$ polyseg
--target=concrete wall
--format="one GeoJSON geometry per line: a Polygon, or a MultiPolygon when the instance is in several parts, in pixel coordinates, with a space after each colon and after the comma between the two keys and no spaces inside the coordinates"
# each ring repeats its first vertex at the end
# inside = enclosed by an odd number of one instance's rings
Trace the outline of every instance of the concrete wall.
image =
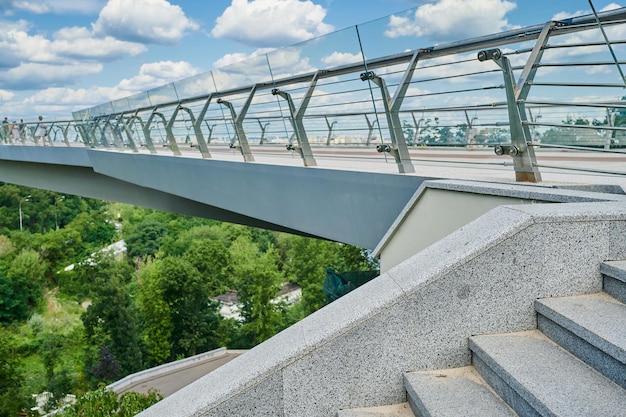
{"type": "Polygon", "coordinates": [[[401,378],[405,371],[457,367],[471,364],[467,341],[469,335],[518,331],[536,328],[534,305],[535,298],[598,292],[602,287],[599,263],[606,260],[626,258],[626,205],[622,203],[592,203],[521,205],[496,208],[361,287],[140,414],[144,417],[161,416],[238,416],[327,417],[344,408],[392,404],[406,400],[401,378]]]}
{"type": "Polygon", "coordinates": [[[374,251],[374,256],[380,258],[381,272],[385,272],[466,224],[500,205],[531,204],[553,202],[626,201],[626,196],[603,193],[516,184],[499,184],[454,180],[427,181],[418,189],[374,251]]]}
{"type": "Polygon", "coordinates": [[[487,196],[466,192],[450,191],[426,187],[414,207],[404,218],[391,239],[387,241],[384,247],[379,253],[381,272],[385,272],[400,263],[461,227],[492,209],[502,205],[528,204],[534,201],[501,196],[487,196]]]}

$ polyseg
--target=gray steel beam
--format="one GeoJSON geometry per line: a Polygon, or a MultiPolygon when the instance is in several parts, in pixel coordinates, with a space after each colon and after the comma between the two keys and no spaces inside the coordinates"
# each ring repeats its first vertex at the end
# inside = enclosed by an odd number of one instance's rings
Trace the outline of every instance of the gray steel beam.
{"type": "Polygon", "coordinates": [[[259,118],[257,121],[259,125],[261,130],[260,145],[263,145],[267,127],[270,123],[271,122],[266,122],[264,125],[259,118]]]}
{"type": "Polygon", "coordinates": [[[385,80],[371,71],[366,72],[361,74],[360,78],[364,81],[370,80],[378,86],[381,92],[383,103],[388,124],[389,132],[392,144],[390,148],[386,147],[380,148],[390,152],[394,157],[400,173],[414,173],[415,169],[411,161],[402,126],[399,116],[399,111],[417,64],[420,53],[425,51],[414,51],[412,57],[400,83],[393,97],[390,96],[385,80]]]}
{"type": "Polygon", "coordinates": [[[310,145],[303,122],[303,118],[315,88],[318,80],[318,73],[316,72],[313,76],[300,104],[297,110],[290,94],[277,88],[272,89],[272,94],[280,96],[287,101],[295,136],[298,142],[298,148],[292,146],[288,145],[287,149],[297,151],[301,156],[305,166],[316,166],[317,164],[310,145]]]}
{"type": "Polygon", "coordinates": [[[394,174],[350,171],[264,164],[249,164],[211,159],[182,158],[167,154],[155,159],[152,155],[96,151],[82,147],[71,147],[59,152],[47,152],[42,148],[27,146],[2,146],[0,150],[0,181],[88,197],[120,202],[269,229],[332,240],[372,249],[377,245],[410,199],[426,178],[394,174]],[[189,179],[190,173],[203,179],[201,187],[189,179]],[[297,186],[284,186],[291,180],[297,181],[297,186]],[[378,198],[371,198],[373,188],[378,198]]]}
{"type": "MultiPolygon", "coordinates": [[[[479,61],[493,60],[502,70],[507,100],[507,106],[511,139],[511,147],[507,149],[509,154],[513,159],[516,181],[523,182],[541,182],[541,177],[532,150],[532,146],[527,146],[531,139],[525,135],[530,131],[524,128],[522,115],[519,112],[525,108],[519,106],[517,100],[517,95],[518,91],[515,82],[513,73],[510,62],[507,57],[498,49],[485,50],[478,53],[478,57],[479,61]]],[[[504,147],[496,147],[496,152],[500,155],[504,147]]]]}
{"type": "Polygon", "coordinates": [[[157,111],[158,107],[154,107],[150,115],[146,121],[142,128],[144,135],[146,146],[149,149],[150,153],[156,154],[157,152],[151,137],[151,126],[155,116],[159,115],[162,119],[163,123],[165,123],[165,119],[163,115],[157,111]]]}
{"type": "Polygon", "coordinates": [[[254,162],[254,157],[251,151],[243,125],[244,120],[256,90],[256,86],[253,86],[249,93],[248,98],[240,110],[239,114],[237,114],[232,104],[228,101],[218,98],[217,102],[227,107],[231,114],[236,135],[239,145],[235,145],[233,139],[230,144],[231,148],[238,148],[246,162],[254,162]]]}
{"type": "Polygon", "coordinates": [[[171,116],[169,121],[165,124],[166,136],[170,150],[172,151],[174,155],[181,155],[177,142],[172,129],[176,119],[177,115],[180,110],[180,105],[177,105],[171,116]]]}
{"type": "Polygon", "coordinates": [[[190,117],[195,137],[196,137],[197,145],[203,158],[211,158],[211,155],[208,149],[207,143],[202,132],[201,127],[201,121],[197,121],[192,111],[188,108],[181,105],[180,110],[187,112],[190,117]]]}
{"type": "Polygon", "coordinates": [[[377,119],[372,122],[371,123],[366,113],[364,116],[365,116],[366,122],[368,126],[368,135],[366,141],[366,146],[369,146],[374,136],[374,124],[377,123],[377,119]]]}
{"type": "Polygon", "coordinates": [[[143,120],[137,115],[136,111],[135,114],[131,115],[128,119],[124,125],[124,131],[127,137],[131,148],[134,152],[138,152],[138,148],[133,137],[135,133],[133,129],[134,123],[137,119],[143,128],[143,120]]]}

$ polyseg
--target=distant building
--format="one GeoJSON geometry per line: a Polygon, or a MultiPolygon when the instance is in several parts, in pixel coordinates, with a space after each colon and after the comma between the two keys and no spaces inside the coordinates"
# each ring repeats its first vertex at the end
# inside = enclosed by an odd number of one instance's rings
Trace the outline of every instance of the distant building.
{"type": "MultiPolygon", "coordinates": [[[[234,289],[226,293],[218,296],[214,299],[220,302],[220,315],[225,318],[232,318],[241,322],[242,318],[240,314],[241,306],[238,301],[237,293],[234,289]]],[[[292,283],[284,283],[281,288],[280,293],[277,297],[272,300],[273,303],[284,302],[289,305],[292,305],[298,302],[302,295],[301,287],[292,283]]]]}

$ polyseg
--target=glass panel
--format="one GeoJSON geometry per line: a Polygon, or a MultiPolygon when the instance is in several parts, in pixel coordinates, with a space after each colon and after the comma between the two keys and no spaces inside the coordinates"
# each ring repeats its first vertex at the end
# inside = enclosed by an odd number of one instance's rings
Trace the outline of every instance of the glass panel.
{"type": "Polygon", "coordinates": [[[104,116],[113,113],[113,108],[112,103],[108,102],[109,103],[104,103],[96,107],[92,113],[92,116],[97,117],[104,116]]]}
{"type": "Polygon", "coordinates": [[[206,72],[178,81],[174,83],[176,90],[181,98],[187,98],[205,96],[209,94],[215,90],[211,74],[210,72],[206,72]]]}
{"type": "Polygon", "coordinates": [[[346,29],[268,53],[267,58],[271,67],[274,80],[302,74],[313,73],[320,69],[330,69],[352,64],[361,64],[363,60],[356,31],[354,27],[346,29]]]}
{"type": "Polygon", "coordinates": [[[370,59],[402,53],[422,48],[428,48],[436,43],[432,41],[419,36],[420,30],[411,23],[415,18],[415,14],[419,8],[414,8],[372,21],[358,26],[358,31],[366,58],[370,59]]]}
{"type": "Polygon", "coordinates": [[[154,106],[161,104],[176,102],[179,100],[174,84],[175,83],[170,83],[147,91],[151,105],[154,106]]]}
{"type": "MultiPolygon", "coordinates": [[[[359,76],[364,70],[363,60],[355,27],[352,27],[269,53],[268,57],[276,85],[283,91],[289,94],[296,108],[300,110],[303,100],[307,96],[314,73],[319,70],[335,71],[330,73],[324,72],[319,74],[317,83],[310,97],[303,120],[310,144],[337,143],[344,140],[350,142],[354,135],[353,131],[339,131],[337,118],[342,114],[362,111],[372,112],[371,94],[368,85],[360,80],[359,76]],[[298,79],[290,82],[289,78],[310,74],[310,78],[298,79]]],[[[280,97],[274,107],[273,116],[281,115],[284,119],[281,123],[272,122],[271,132],[280,142],[292,139],[293,127],[289,120],[290,114],[287,99],[280,97]]]]}
{"type": "Polygon", "coordinates": [[[147,92],[141,92],[128,97],[128,101],[130,109],[137,109],[142,108],[151,107],[150,99],[147,92]]]}
{"type": "Polygon", "coordinates": [[[123,98],[111,102],[113,109],[114,113],[121,113],[129,111],[131,109],[127,98],[123,98]]]}
{"type": "Polygon", "coordinates": [[[225,91],[253,85],[259,83],[270,83],[272,80],[269,70],[266,55],[258,55],[239,62],[212,70],[211,73],[214,89],[219,93],[225,91]]]}

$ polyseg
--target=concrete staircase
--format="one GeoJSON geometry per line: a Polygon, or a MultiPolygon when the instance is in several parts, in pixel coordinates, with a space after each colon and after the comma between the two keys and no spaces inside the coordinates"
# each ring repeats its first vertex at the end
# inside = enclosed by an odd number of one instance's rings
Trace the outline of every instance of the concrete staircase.
{"type": "Polygon", "coordinates": [[[342,410],[338,411],[338,417],[414,417],[560,416],[583,417],[626,416],[626,261],[603,262],[599,267],[603,277],[603,293],[536,300],[537,330],[516,333],[472,336],[468,341],[473,365],[463,368],[405,373],[404,381],[408,402],[389,406],[342,410]]]}

